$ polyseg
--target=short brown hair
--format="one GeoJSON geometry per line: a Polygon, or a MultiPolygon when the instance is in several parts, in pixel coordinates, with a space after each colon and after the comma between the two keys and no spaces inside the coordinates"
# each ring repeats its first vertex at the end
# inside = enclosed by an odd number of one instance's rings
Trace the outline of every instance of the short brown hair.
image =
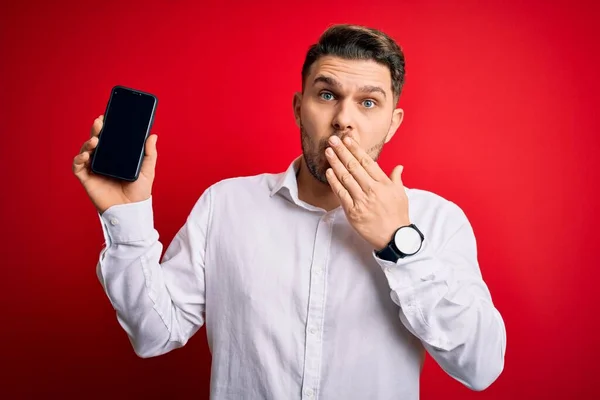
{"type": "Polygon", "coordinates": [[[310,68],[320,57],[329,55],[351,60],[373,60],[385,66],[390,70],[392,83],[392,90],[396,99],[400,97],[405,80],[405,60],[402,48],[390,37],[383,32],[376,29],[358,25],[344,24],[338,24],[330,27],[320,36],[319,41],[311,46],[306,55],[302,70],[302,89],[304,90],[305,82],[310,72],[310,68]]]}

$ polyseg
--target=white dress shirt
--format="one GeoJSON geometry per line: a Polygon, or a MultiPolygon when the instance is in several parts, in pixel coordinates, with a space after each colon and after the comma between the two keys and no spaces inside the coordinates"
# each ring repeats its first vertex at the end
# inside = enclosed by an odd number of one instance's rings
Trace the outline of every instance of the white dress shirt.
{"type": "Polygon", "coordinates": [[[183,346],[204,324],[212,357],[210,399],[361,399],[418,399],[422,364],[426,350],[449,375],[475,391],[487,388],[503,371],[506,337],[504,322],[493,302],[479,270],[474,233],[465,215],[457,205],[430,192],[407,188],[410,218],[426,237],[420,252],[394,263],[376,258],[373,248],[352,229],[341,207],[328,212],[299,200],[296,177],[299,159],[294,160],[285,173],[227,179],[210,186],[197,201],[185,223],[160,259],[163,248],[153,222],[152,200],[110,207],[100,217],[106,242],[97,267],[98,277],[137,355],[141,357],[157,356],[183,346]]]}

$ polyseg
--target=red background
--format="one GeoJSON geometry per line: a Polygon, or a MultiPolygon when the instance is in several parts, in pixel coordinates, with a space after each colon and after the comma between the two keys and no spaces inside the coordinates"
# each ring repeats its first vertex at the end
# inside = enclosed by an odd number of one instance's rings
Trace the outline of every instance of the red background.
{"type": "Polygon", "coordinates": [[[164,243],[168,244],[202,191],[210,184],[227,177],[284,170],[301,149],[292,113],[292,94],[300,88],[300,68],[307,48],[330,23],[349,22],[374,26],[390,33],[404,47],[407,59],[407,85],[400,102],[406,113],[405,121],[382,155],[382,164],[388,173],[397,162],[405,165],[405,185],[431,190],[459,203],[470,218],[478,239],[481,269],[507,325],[508,346],[504,373],[485,393],[470,392],[445,374],[428,358],[422,378],[422,399],[600,399],[596,313],[599,224],[595,186],[600,179],[598,107],[600,103],[598,7],[575,2],[501,2],[305,1],[288,4],[225,1],[219,5],[179,1],[5,2],[0,13],[1,52],[0,73],[0,154],[2,250],[1,398],[76,394],[82,398],[109,396],[136,398],[208,398],[210,359],[203,329],[185,348],[155,359],[140,360],[134,354],[95,276],[95,265],[103,241],[96,213],[71,172],[71,164],[95,117],[103,112],[112,85],[121,84],[156,93],[160,100],[155,128],[160,137],[157,179],[154,190],[156,223],[164,243]]]}

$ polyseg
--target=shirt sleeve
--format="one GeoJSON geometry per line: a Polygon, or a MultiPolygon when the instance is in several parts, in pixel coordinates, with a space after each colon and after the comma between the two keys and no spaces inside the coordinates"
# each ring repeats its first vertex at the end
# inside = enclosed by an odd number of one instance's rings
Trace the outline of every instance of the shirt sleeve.
{"type": "Polygon", "coordinates": [[[471,225],[462,211],[455,205],[446,225],[449,229],[443,244],[436,249],[428,242],[426,231],[422,249],[415,255],[404,258],[395,263],[381,259],[373,255],[384,272],[390,287],[392,300],[400,307],[399,316],[402,322],[411,333],[420,339],[427,351],[446,373],[473,390],[483,390],[493,383],[503,370],[506,345],[506,333],[503,319],[493,303],[487,286],[483,280],[478,263],[475,237],[471,225]]]}
{"type": "Polygon", "coordinates": [[[116,312],[117,320],[127,334],[136,354],[143,358],[157,356],[183,346],[204,325],[205,297],[204,264],[207,234],[210,217],[211,201],[209,188],[195,204],[185,223],[175,236],[161,260],[162,246],[153,219],[152,198],[139,202],[114,206],[99,215],[105,240],[96,269],[99,280],[109,300],[116,312]]]}

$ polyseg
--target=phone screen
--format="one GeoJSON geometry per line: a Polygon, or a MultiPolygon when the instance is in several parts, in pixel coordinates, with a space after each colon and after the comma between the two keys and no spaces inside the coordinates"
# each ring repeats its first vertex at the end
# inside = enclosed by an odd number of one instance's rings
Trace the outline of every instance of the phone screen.
{"type": "Polygon", "coordinates": [[[144,152],[144,144],[150,130],[156,105],[156,97],[125,88],[117,88],[113,89],[107,109],[105,113],[103,127],[100,133],[98,145],[95,151],[92,167],[94,172],[121,179],[130,180],[136,179],[144,152]]]}

